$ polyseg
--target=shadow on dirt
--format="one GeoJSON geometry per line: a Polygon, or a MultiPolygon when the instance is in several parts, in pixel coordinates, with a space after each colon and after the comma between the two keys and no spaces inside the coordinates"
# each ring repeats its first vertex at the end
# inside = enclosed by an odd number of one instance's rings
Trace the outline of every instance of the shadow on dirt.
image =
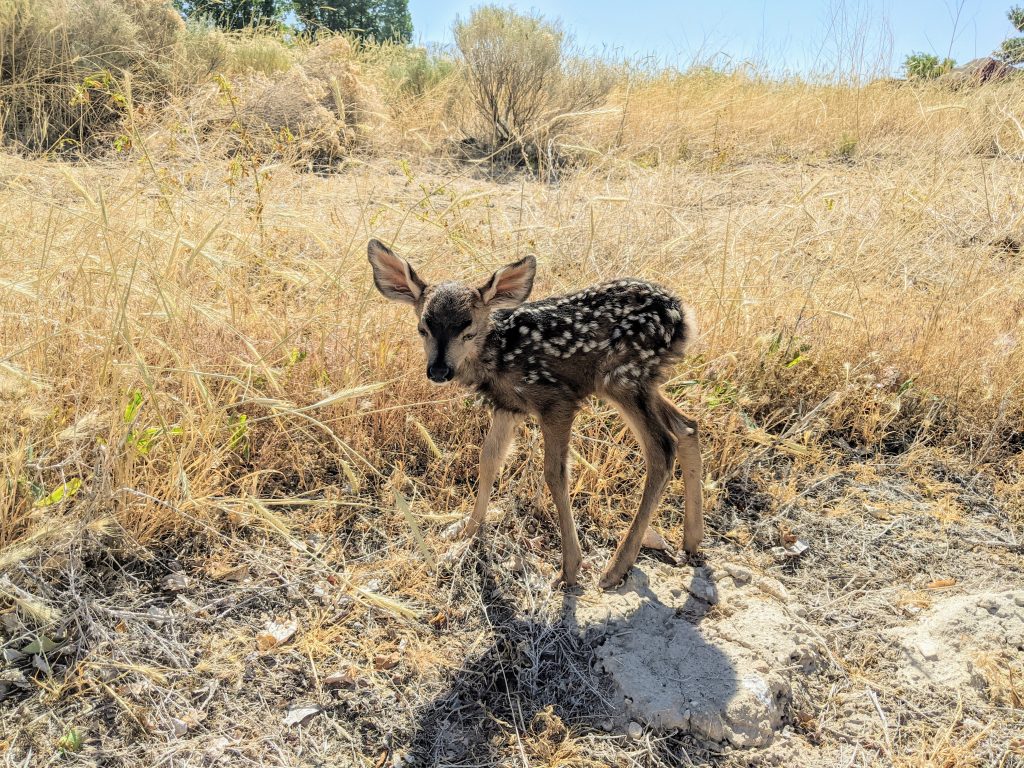
{"type": "MultiPolygon", "coordinates": [[[[597,669],[594,649],[607,637],[644,630],[653,618],[666,624],[684,617],[693,625],[700,622],[711,606],[691,595],[681,607],[665,606],[650,589],[642,571],[620,588],[623,592],[634,590],[642,599],[642,605],[629,619],[580,625],[577,619],[577,602],[600,599],[592,583],[581,594],[563,593],[552,596],[557,605],[537,606],[541,593],[530,594],[521,577],[513,577],[502,567],[495,568],[485,548],[476,547],[475,574],[470,567],[458,578],[476,579],[488,633],[486,648],[470,656],[445,689],[417,715],[411,739],[406,744],[410,766],[487,766],[536,764],[611,765],[629,738],[622,734],[627,722],[620,693],[616,695],[607,676],[597,669]]],[[[689,736],[673,736],[636,744],[646,755],[640,764],[658,766],[718,763],[716,756],[689,736]]],[[[705,643],[696,651],[707,660],[707,679],[714,680],[715,695],[728,699],[737,688],[736,675],[726,656],[705,643]]],[[[652,670],[653,697],[690,698],[679,683],[652,670]]],[[[664,655],[664,644],[672,638],[671,632],[653,639],[649,646],[651,655],[664,655]]]]}

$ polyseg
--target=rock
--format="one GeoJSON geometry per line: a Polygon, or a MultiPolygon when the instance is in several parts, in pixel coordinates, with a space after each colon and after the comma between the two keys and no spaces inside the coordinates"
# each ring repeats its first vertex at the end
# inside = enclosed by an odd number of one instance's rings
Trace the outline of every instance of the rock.
{"type": "Polygon", "coordinates": [[[753,576],[750,570],[742,566],[729,563],[725,563],[723,568],[733,579],[737,585],[742,585],[748,583],[752,580],[753,576]]]}
{"type": "Polygon", "coordinates": [[[790,675],[799,673],[792,661],[799,660],[812,673],[819,655],[793,627],[784,603],[769,593],[785,591],[771,580],[726,578],[711,582],[715,574],[705,569],[683,569],[654,566],[648,575],[636,567],[618,590],[585,597],[576,604],[576,625],[594,646],[599,668],[610,676],[626,714],[639,725],[661,732],[677,730],[737,747],[763,746],[771,743],[777,730],[782,727],[791,697],[790,675]],[[712,610],[712,604],[721,605],[724,610],[712,610]]]}
{"type": "Polygon", "coordinates": [[[1006,80],[1017,75],[1019,70],[991,57],[980,57],[966,63],[939,77],[937,82],[955,88],[976,87],[988,82],[1006,80]]]}
{"type": "Polygon", "coordinates": [[[637,721],[631,721],[628,725],[626,731],[630,739],[639,740],[643,737],[643,728],[637,721]]]}

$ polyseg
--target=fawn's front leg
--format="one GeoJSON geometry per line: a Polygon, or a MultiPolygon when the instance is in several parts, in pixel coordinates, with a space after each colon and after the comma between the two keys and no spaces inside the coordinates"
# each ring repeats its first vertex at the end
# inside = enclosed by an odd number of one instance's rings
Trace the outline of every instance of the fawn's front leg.
{"type": "Polygon", "coordinates": [[[569,480],[568,459],[572,423],[576,414],[575,410],[563,410],[562,412],[545,414],[539,419],[544,439],[544,475],[558,514],[562,553],[562,569],[551,586],[563,585],[567,587],[575,587],[582,558],[580,545],[570,504],[568,489],[569,480]]]}
{"type": "Polygon", "coordinates": [[[485,520],[493,485],[506,457],[514,435],[515,428],[521,419],[520,415],[507,410],[496,409],[493,413],[491,426],[485,438],[481,451],[477,495],[472,513],[464,522],[460,533],[467,538],[478,534],[485,520]]]}

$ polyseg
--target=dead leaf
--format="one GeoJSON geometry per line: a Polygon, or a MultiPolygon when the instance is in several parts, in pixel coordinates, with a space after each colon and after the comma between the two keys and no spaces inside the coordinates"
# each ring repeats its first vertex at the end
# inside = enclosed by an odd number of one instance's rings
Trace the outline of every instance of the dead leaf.
{"type": "Polygon", "coordinates": [[[215,580],[237,583],[242,583],[251,579],[250,569],[248,563],[236,566],[232,566],[218,565],[210,566],[207,570],[208,575],[215,580]]]}
{"type": "Polygon", "coordinates": [[[178,572],[167,575],[163,580],[163,588],[169,591],[176,592],[183,591],[188,588],[190,581],[186,574],[178,572]]]}
{"type": "Polygon", "coordinates": [[[752,539],[752,535],[749,530],[744,527],[739,527],[728,530],[724,535],[727,538],[736,542],[742,546],[748,545],[752,539]]]}
{"type": "Polygon", "coordinates": [[[793,538],[795,539],[791,542],[787,542],[784,548],[787,554],[792,557],[800,556],[809,549],[809,545],[801,540],[793,538]]]}
{"type": "Polygon", "coordinates": [[[669,550],[670,546],[666,539],[657,531],[652,527],[648,526],[646,530],[640,546],[649,549],[663,551],[669,550]]]}
{"type": "Polygon", "coordinates": [[[257,646],[260,651],[264,652],[283,644],[291,639],[295,634],[297,630],[297,623],[294,619],[283,623],[271,621],[267,623],[264,632],[258,634],[256,638],[257,646]]]}
{"type": "Polygon", "coordinates": [[[323,682],[326,686],[335,687],[342,687],[354,689],[360,687],[366,682],[357,667],[353,666],[349,666],[323,678],[323,682]]]}
{"type": "Polygon", "coordinates": [[[545,551],[544,537],[541,535],[535,537],[526,539],[525,544],[530,551],[539,553],[545,551]]]}
{"type": "Polygon", "coordinates": [[[401,657],[395,653],[389,654],[379,654],[374,657],[374,666],[378,671],[391,669],[397,666],[401,662],[401,657]]]}
{"type": "Polygon", "coordinates": [[[300,725],[313,716],[321,712],[322,708],[318,705],[312,704],[310,705],[292,705],[285,715],[283,721],[285,725],[290,726],[300,725]]]}
{"type": "Polygon", "coordinates": [[[53,673],[52,668],[44,656],[38,655],[32,655],[32,665],[38,670],[48,677],[51,677],[53,673]]]}
{"type": "Polygon", "coordinates": [[[228,747],[231,743],[227,737],[219,736],[211,740],[204,751],[204,756],[206,760],[212,763],[220,759],[228,747]]]}

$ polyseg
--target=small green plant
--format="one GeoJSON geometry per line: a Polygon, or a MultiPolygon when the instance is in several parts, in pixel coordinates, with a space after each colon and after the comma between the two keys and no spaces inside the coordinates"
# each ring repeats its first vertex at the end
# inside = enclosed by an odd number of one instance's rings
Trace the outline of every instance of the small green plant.
{"type": "Polygon", "coordinates": [[[77,477],[72,479],[59,485],[45,496],[36,500],[33,506],[39,508],[54,506],[65,500],[70,498],[77,494],[81,487],[81,480],[77,477]]]}
{"type": "Polygon", "coordinates": [[[844,133],[839,142],[834,153],[836,158],[841,161],[848,162],[852,162],[858,145],[856,137],[844,133]]]}
{"type": "Polygon", "coordinates": [[[57,743],[58,750],[63,753],[76,753],[80,752],[83,746],[83,738],[80,732],[76,728],[71,728],[61,736],[57,743]]]}
{"type": "Polygon", "coordinates": [[[401,92],[411,94],[422,95],[448,78],[455,72],[455,64],[451,59],[423,48],[414,48],[389,46],[398,52],[388,67],[388,76],[397,83],[401,92]]]}
{"type": "Polygon", "coordinates": [[[955,65],[955,61],[948,57],[940,60],[938,56],[919,52],[915,52],[907,56],[902,67],[906,77],[911,80],[927,80],[934,79],[952,70],[955,65]]]}
{"type": "Polygon", "coordinates": [[[244,412],[231,417],[229,420],[229,426],[232,430],[228,443],[229,450],[236,451],[244,457],[248,458],[249,452],[248,425],[248,417],[244,412]]]}

